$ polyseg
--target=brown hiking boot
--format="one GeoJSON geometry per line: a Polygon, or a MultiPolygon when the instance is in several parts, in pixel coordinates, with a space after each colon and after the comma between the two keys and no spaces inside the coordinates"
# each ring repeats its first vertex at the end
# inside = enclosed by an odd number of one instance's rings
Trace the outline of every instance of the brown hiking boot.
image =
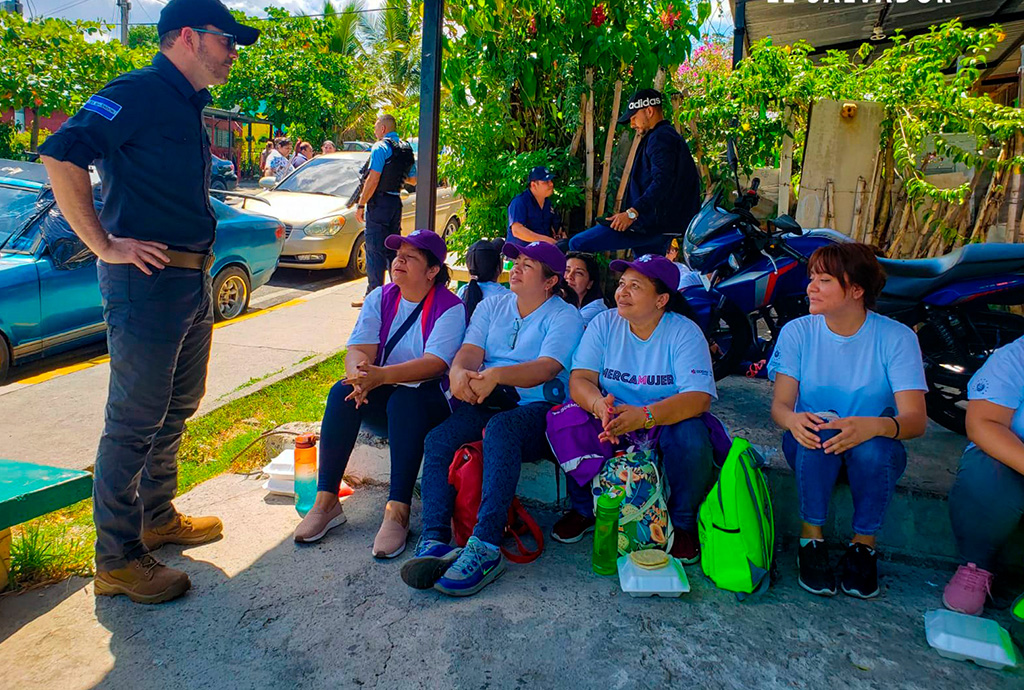
{"type": "Polygon", "coordinates": [[[168,543],[187,545],[197,545],[212,541],[221,535],[224,525],[218,517],[191,517],[178,513],[168,522],[160,526],[144,530],[142,537],[143,542],[148,550],[152,551],[168,543]]]}
{"type": "Polygon", "coordinates": [[[96,596],[115,596],[119,594],[125,595],[134,602],[144,604],[157,604],[177,598],[186,592],[191,585],[188,575],[182,571],[163,565],[149,554],[145,554],[138,559],[132,561],[124,568],[108,571],[97,571],[94,581],[94,592],[96,596]]]}

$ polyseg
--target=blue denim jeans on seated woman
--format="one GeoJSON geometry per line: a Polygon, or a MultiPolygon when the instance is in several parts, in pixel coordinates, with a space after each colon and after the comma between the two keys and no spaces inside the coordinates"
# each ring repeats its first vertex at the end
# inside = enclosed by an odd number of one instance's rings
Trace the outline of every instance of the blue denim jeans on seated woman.
{"type": "MultiPolygon", "coordinates": [[[[854,506],[852,528],[857,535],[873,536],[880,528],[898,481],[906,469],[907,457],[903,443],[890,438],[875,437],[856,446],[839,455],[827,454],[821,449],[808,449],[799,444],[789,431],[783,436],[783,451],[787,461],[796,474],[801,518],[805,523],[821,527],[826,523],[831,496],[840,468],[845,464],[854,506]]],[[[822,442],[836,435],[838,431],[818,433],[822,442]]]]}
{"type": "Polygon", "coordinates": [[[958,550],[964,564],[973,562],[980,568],[991,571],[996,565],[996,559],[1000,550],[1019,527],[1024,516],[1024,475],[988,455],[978,447],[972,445],[964,453],[960,461],[956,479],[949,495],[949,512],[958,550]]]}
{"type": "MultiPolygon", "coordinates": [[[[714,479],[713,455],[709,432],[704,422],[697,417],[661,427],[658,445],[661,452],[663,473],[669,488],[668,509],[674,529],[692,532],[697,529],[697,513],[714,479]]],[[[593,497],[590,485],[581,487],[572,477],[568,477],[566,483],[572,509],[585,516],[593,516],[593,497]]]]}

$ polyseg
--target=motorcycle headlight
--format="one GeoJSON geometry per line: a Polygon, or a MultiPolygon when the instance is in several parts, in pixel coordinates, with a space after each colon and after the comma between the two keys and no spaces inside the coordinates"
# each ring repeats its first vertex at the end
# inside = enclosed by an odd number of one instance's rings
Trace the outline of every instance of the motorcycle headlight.
{"type": "Polygon", "coordinates": [[[304,234],[311,236],[333,236],[339,233],[345,225],[345,218],[340,215],[335,215],[319,219],[308,224],[303,230],[304,234]]]}
{"type": "Polygon", "coordinates": [[[740,268],[740,264],[739,260],[735,254],[731,253],[728,258],[728,264],[734,271],[738,271],[740,268]]]}

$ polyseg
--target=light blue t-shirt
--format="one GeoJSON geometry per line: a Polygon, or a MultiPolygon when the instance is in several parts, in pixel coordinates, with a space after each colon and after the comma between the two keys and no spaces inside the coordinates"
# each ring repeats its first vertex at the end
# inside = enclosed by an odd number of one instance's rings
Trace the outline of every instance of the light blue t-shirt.
{"type": "Polygon", "coordinates": [[[609,310],[602,299],[597,299],[580,308],[580,314],[586,327],[597,315],[609,310]]]}
{"type": "Polygon", "coordinates": [[[687,287],[702,285],[700,274],[692,269],[684,263],[678,262],[674,262],[680,273],[680,278],[678,290],[682,290],[687,287]]]}
{"type": "MultiPolygon", "coordinates": [[[[466,329],[465,306],[460,304],[452,307],[442,314],[435,324],[424,345],[421,321],[422,313],[392,350],[385,365],[395,365],[421,358],[426,354],[431,354],[441,359],[449,366],[462,344],[466,329]]],[[[382,288],[376,288],[365,297],[364,303],[348,341],[348,345],[380,345],[379,334],[382,322],[381,311],[382,288]]],[[[400,298],[396,315],[391,325],[386,341],[396,332],[416,308],[416,303],[400,298]]],[[[419,383],[407,383],[402,385],[415,386],[419,383]]]]}
{"type": "Polygon", "coordinates": [[[614,396],[618,403],[638,406],[649,405],[680,393],[701,392],[717,397],[711,358],[706,338],[698,327],[686,317],[672,312],[665,313],[648,340],[642,340],[631,331],[628,321],[615,310],[606,310],[591,321],[574,356],[572,368],[598,372],[601,391],[614,396]]]}
{"type": "MultiPolygon", "coordinates": [[[[370,153],[369,170],[380,173],[383,171],[386,162],[392,154],[391,149],[386,142],[382,139],[374,143],[371,148],[370,153]]],[[[397,144],[401,141],[396,132],[389,132],[383,138],[388,139],[397,144]]],[[[415,160],[407,176],[412,177],[417,177],[417,168],[415,160]]],[[[388,192],[393,195],[400,195],[400,191],[388,192]]]]}
{"type": "Polygon", "coordinates": [[[853,336],[839,336],[829,329],[823,315],[807,315],[787,323],[781,331],[768,366],[768,376],[773,382],[777,374],[789,375],[800,383],[795,411],[816,413],[831,410],[841,417],[856,416],[880,416],[888,409],[897,412],[894,393],[911,390],[927,391],[927,387],[918,340],[914,332],[903,324],[868,310],[865,322],[853,336]]]}
{"type": "Polygon", "coordinates": [[[1024,439],[1024,338],[1020,338],[1000,348],[991,354],[986,362],[971,379],[968,385],[968,400],[985,400],[1004,407],[1015,410],[1010,427],[1019,438],[1024,439]]]}
{"type": "MultiPolygon", "coordinates": [[[[509,294],[510,289],[498,283],[489,281],[487,282],[477,282],[483,294],[483,300],[495,296],[509,294]]],[[[465,294],[468,284],[459,288],[456,295],[461,299],[465,300],[465,294]]]]}
{"type": "Polygon", "coordinates": [[[471,318],[464,342],[482,348],[484,352],[483,368],[517,365],[544,357],[554,359],[564,367],[557,378],[544,384],[527,389],[517,388],[521,405],[533,402],[563,403],[568,387],[568,373],[572,358],[584,330],[583,322],[577,309],[556,296],[550,298],[525,318],[521,318],[517,304],[517,295],[510,293],[489,298],[479,303],[471,318]]]}

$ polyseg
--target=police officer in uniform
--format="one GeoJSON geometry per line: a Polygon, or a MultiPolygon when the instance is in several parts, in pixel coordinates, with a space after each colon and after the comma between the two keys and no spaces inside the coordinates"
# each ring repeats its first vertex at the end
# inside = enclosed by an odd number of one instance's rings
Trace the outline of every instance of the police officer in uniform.
{"type": "Polygon", "coordinates": [[[512,199],[508,207],[507,241],[521,247],[535,241],[541,241],[556,245],[555,235],[560,227],[560,219],[553,209],[550,199],[554,190],[554,177],[546,167],[538,166],[530,170],[528,188],[512,199]]]}
{"type": "MultiPolygon", "coordinates": [[[[401,233],[402,203],[400,194],[403,184],[416,185],[415,157],[411,146],[397,137],[395,117],[385,113],[377,119],[375,125],[375,135],[378,139],[370,150],[370,157],[362,171],[362,179],[356,215],[358,222],[365,223],[365,240],[368,284],[366,294],[384,283],[384,274],[394,257],[394,252],[386,249],[384,243],[387,236],[401,233]]],[[[353,306],[362,307],[362,302],[354,302],[353,306]]]]}
{"type": "Polygon", "coordinates": [[[216,517],[189,517],[177,512],[171,502],[177,489],[177,452],[186,419],[195,412],[204,393],[213,322],[210,275],[216,220],[209,200],[210,144],[201,112],[211,99],[206,87],[227,82],[238,44],[248,45],[257,41],[259,30],[238,23],[219,0],[171,0],[162,10],[158,25],[160,48],[151,65],[116,78],[86,102],[82,109],[39,148],[58,204],[78,236],[96,255],[110,354],[110,379],[104,426],[94,473],[94,520],[97,528],[95,595],[125,595],[139,603],[160,603],[181,595],[191,586],[187,573],[160,564],[149,552],[167,543],[200,544],[219,537],[223,526],[216,517]],[[99,217],[94,210],[88,166],[95,162],[100,173],[104,203],[99,217]]]}
{"type": "Polygon", "coordinates": [[[630,99],[627,110],[618,121],[619,125],[629,123],[642,138],[636,153],[623,203],[626,210],[610,216],[607,220],[571,238],[569,242],[570,250],[591,252],[633,249],[637,256],[650,253],[664,254],[671,239],[664,233],[682,233],[700,208],[700,184],[697,170],[687,144],[668,121],[664,119],[661,93],[653,89],[642,89],[630,99]]]}

